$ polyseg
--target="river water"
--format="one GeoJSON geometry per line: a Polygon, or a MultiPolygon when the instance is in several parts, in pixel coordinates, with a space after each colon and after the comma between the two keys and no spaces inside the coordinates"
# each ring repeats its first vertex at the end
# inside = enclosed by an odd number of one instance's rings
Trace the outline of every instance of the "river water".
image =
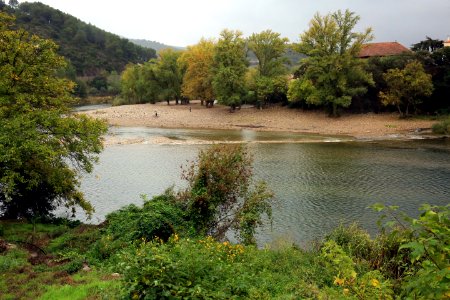
{"type": "Polygon", "coordinates": [[[137,127],[112,127],[106,140],[108,145],[102,153],[93,173],[83,176],[81,187],[87,198],[95,207],[96,211],[91,223],[101,222],[108,213],[130,203],[141,204],[141,193],[151,197],[159,194],[172,185],[179,189],[185,186],[180,177],[182,165],[195,158],[199,150],[204,149],[213,142],[246,142],[254,158],[255,178],[265,180],[275,193],[274,218],[272,226],[264,226],[258,233],[258,244],[264,244],[279,239],[291,241],[301,245],[306,245],[313,240],[321,237],[341,222],[349,223],[356,221],[372,233],[376,232],[377,214],[368,209],[369,205],[379,202],[391,205],[399,205],[401,209],[412,215],[417,215],[421,203],[444,205],[450,202],[450,142],[446,140],[422,140],[356,141],[351,138],[284,133],[272,133],[243,130],[229,131],[215,130],[160,129],[137,127]]]}

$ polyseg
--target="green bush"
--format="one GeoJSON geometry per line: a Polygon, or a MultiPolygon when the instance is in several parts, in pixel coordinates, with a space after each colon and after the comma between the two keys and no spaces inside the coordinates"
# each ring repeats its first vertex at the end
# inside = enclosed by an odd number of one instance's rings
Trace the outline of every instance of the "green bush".
{"type": "MultiPolygon", "coordinates": [[[[398,251],[402,251],[408,255],[403,255],[403,265],[401,266],[403,270],[403,277],[400,283],[401,295],[406,298],[417,299],[443,299],[449,297],[450,285],[450,209],[450,205],[444,206],[432,206],[425,203],[420,209],[424,212],[416,219],[403,215],[403,222],[407,225],[401,224],[399,219],[392,213],[398,208],[394,207],[386,207],[380,203],[372,207],[376,210],[385,212],[390,216],[394,216],[394,221],[388,222],[388,227],[397,226],[404,227],[403,232],[399,237],[394,238],[396,247],[399,240],[398,251]]],[[[393,230],[394,233],[399,231],[393,230]]]]}
{"type": "Polygon", "coordinates": [[[116,96],[113,100],[112,102],[112,106],[118,106],[130,104],[130,101],[127,100],[120,96],[116,96]]]}
{"type": "Polygon", "coordinates": [[[197,233],[201,235],[211,235],[218,239],[224,239],[226,233],[231,229],[235,231],[239,240],[246,244],[256,244],[254,236],[257,227],[263,223],[262,215],[265,214],[271,221],[272,214],[271,205],[273,194],[262,181],[253,186],[252,177],[253,173],[252,158],[245,146],[241,144],[224,144],[222,145],[214,145],[199,153],[198,159],[185,169],[181,177],[188,182],[188,187],[179,197],[188,218],[192,222],[197,233]]]}
{"type": "Polygon", "coordinates": [[[175,196],[172,190],[168,189],[165,193],[150,200],[143,196],[144,204],[142,208],[132,204],[110,214],[106,218],[107,226],[105,230],[106,234],[110,236],[112,240],[120,240],[130,242],[143,239],[149,241],[157,238],[165,241],[175,232],[179,233],[189,231],[188,223],[184,219],[184,213],[182,209],[175,204],[175,196]]]}
{"type": "Polygon", "coordinates": [[[27,264],[27,252],[23,250],[19,249],[12,249],[4,253],[0,254],[0,273],[7,272],[19,267],[27,264]]]}
{"type": "Polygon", "coordinates": [[[440,134],[450,134],[450,118],[447,118],[449,119],[440,122],[433,125],[432,128],[433,133],[440,134]]]}
{"type": "Polygon", "coordinates": [[[363,259],[367,259],[370,257],[372,250],[372,241],[369,234],[364,230],[356,223],[352,223],[351,225],[347,226],[341,224],[329,234],[325,238],[326,241],[332,240],[344,250],[347,254],[356,258],[363,259]]]}

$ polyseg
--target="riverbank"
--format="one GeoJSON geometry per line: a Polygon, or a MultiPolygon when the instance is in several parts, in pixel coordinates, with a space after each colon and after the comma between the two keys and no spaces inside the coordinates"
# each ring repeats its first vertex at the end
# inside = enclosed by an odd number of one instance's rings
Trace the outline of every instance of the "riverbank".
{"type": "Polygon", "coordinates": [[[251,107],[245,107],[230,114],[229,107],[218,105],[210,109],[200,105],[200,101],[192,101],[190,105],[169,105],[165,102],[154,104],[127,105],[82,112],[93,117],[104,119],[111,125],[120,126],[141,126],[163,128],[231,129],[251,129],[261,131],[287,131],[305,133],[332,135],[345,135],[357,138],[372,138],[407,137],[416,136],[420,133],[431,133],[431,126],[436,122],[431,120],[407,119],[399,119],[398,114],[393,113],[385,114],[346,114],[338,118],[330,118],[323,112],[306,111],[277,106],[261,110],[251,107]]]}

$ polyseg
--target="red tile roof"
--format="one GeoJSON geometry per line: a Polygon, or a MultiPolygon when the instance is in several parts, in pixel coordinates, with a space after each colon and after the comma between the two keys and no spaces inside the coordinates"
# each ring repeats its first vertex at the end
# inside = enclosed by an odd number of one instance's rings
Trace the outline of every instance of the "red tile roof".
{"type": "Polygon", "coordinates": [[[364,44],[359,54],[359,57],[364,58],[376,56],[385,56],[398,55],[405,52],[409,52],[410,50],[397,42],[383,42],[381,43],[374,43],[364,44]]]}

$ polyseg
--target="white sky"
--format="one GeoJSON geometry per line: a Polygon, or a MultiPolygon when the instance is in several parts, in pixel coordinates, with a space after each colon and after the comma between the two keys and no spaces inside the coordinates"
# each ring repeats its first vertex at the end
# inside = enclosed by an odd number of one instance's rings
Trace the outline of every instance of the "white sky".
{"type": "Polygon", "coordinates": [[[152,40],[174,46],[185,46],[195,44],[202,38],[217,38],[223,28],[242,30],[245,36],[268,29],[278,32],[292,42],[298,42],[300,34],[308,28],[308,23],[316,12],[324,14],[338,10],[349,9],[362,17],[357,28],[360,32],[367,27],[373,27],[376,41],[397,41],[408,47],[412,44],[424,39],[426,35],[438,39],[446,39],[450,34],[450,0],[258,0],[129,0],[39,0],[42,2],[105,30],[127,38],[131,38],[152,40]]]}

